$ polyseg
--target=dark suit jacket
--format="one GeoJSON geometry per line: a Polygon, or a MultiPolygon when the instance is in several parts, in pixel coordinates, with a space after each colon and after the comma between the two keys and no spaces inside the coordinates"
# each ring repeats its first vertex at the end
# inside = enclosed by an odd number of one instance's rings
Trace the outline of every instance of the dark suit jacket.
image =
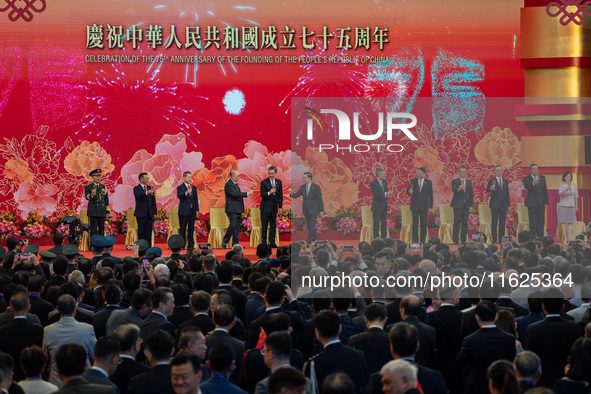
{"type": "MultiPolygon", "coordinates": [[[[401,298],[396,298],[387,304],[386,303],[386,308],[388,316],[386,324],[386,331],[389,331],[391,325],[402,321],[400,313],[400,306],[401,298]]],[[[425,307],[421,307],[418,317],[419,321],[424,323],[428,323],[428,319],[425,307]]]]}
{"type": "Polygon", "coordinates": [[[82,378],[78,378],[71,380],[63,386],[63,388],[55,392],[55,394],[115,394],[116,392],[114,388],[107,386],[90,383],[82,378]]]}
{"type": "Polygon", "coordinates": [[[210,351],[217,345],[222,343],[231,346],[234,351],[234,357],[236,368],[230,377],[230,381],[235,384],[238,384],[240,374],[243,370],[242,365],[243,365],[244,343],[230,336],[230,334],[222,330],[214,330],[211,334],[207,335],[205,339],[207,347],[207,354],[206,358],[208,358],[210,351]]]}
{"type": "Polygon", "coordinates": [[[206,381],[200,384],[199,387],[202,393],[203,394],[246,394],[247,392],[241,389],[232,383],[227,379],[215,376],[212,376],[206,381]]]}
{"type": "Polygon", "coordinates": [[[363,333],[357,334],[349,338],[348,345],[349,346],[363,352],[367,361],[369,374],[372,374],[376,372],[379,372],[382,366],[392,359],[390,351],[390,344],[389,335],[383,330],[378,327],[373,327],[363,333]]]}
{"type": "Polygon", "coordinates": [[[190,320],[194,317],[191,307],[187,305],[183,306],[176,306],[174,309],[172,315],[168,319],[177,329],[180,325],[190,320]]]}
{"type": "Polygon", "coordinates": [[[582,336],[583,332],[578,324],[573,322],[567,321],[560,317],[546,317],[544,320],[530,325],[527,330],[527,339],[525,343],[525,349],[533,351],[540,357],[542,366],[542,375],[537,385],[547,387],[553,387],[554,381],[561,378],[564,374],[564,368],[572,346],[578,337],[582,336]]]}
{"type": "Polygon", "coordinates": [[[257,293],[252,298],[248,300],[245,306],[245,323],[248,328],[252,322],[257,318],[256,313],[257,309],[265,305],[265,302],[263,296],[257,293]]]}
{"type": "Polygon", "coordinates": [[[504,359],[512,362],[516,354],[515,339],[512,335],[507,333],[496,327],[491,328],[480,328],[478,331],[464,339],[458,358],[458,367],[467,367],[468,373],[465,385],[465,393],[488,393],[488,380],[486,374],[487,369],[491,363],[500,359],[504,359]]]}
{"type": "Polygon", "coordinates": [[[94,328],[97,339],[105,335],[106,333],[106,325],[109,318],[112,312],[116,310],[121,310],[125,309],[117,305],[110,305],[97,312],[92,315],[92,324],[94,328]]]}
{"type": "Polygon", "coordinates": [[[142,325],[140,335],[143,340],[151,333],[159,329],[163,330],[174,336],[175,334],[175,328],[173,324],[166,318],[160,314],[152,312],[145,318],[142,325]]]}
{"type": "Polygon", "coordinates": [[[498,298],[495,304],[499,307],[503,309],[510,309],[513,311],[514,317],[519,317],[524,316],[528,314],[528,309],[525,308],[518,304],[517,304],[507,297],[508,298],[502,297],[504,298],[498,298]]]}
{"type": "Polygon", "coordinates": [[[525,201],[525,207],[543,207],[548,204],[549,204],[548,193],[545,177],[543,175],[539,175],[539,180],[536,186],[533,183],[533,178],[531,174],[524,178],[524,187],[528,192],[525,201]]]}
{"type": "Polygon", "coordinates": [[[318,185],[312,182],[310,186],[309,194],[306,196],[306,184],[302,185],[297,192],[291,195],[291,198],[298,198],[303,195],[303,215],[317,215],[321,212],[324,212],[324,207],[321,189],[318,185]]]}
{"type": "Polygon", "coordinates": [[[423,187],[419,193],[419,187],[418,178],[413,178],[410,182],[409,186],[406,191],[406,194],[411,196],[410,207],[411,211],[419,211],[423,212],[433,208],[433,193],[432,182],[428,179],[424,177],[423,183],[423,187]],[[410,191],[410,185],[414,186],[413,187],[412,194],[410,191]]]}
{"type": "Polygon", "coordinates": [[[239,186],[230,179],[226,183],[224,188],[226,201],[225,204],[225,213],[244,213],[244,203],[243,199],[248,196],[246,192],[241,192],[239,186]]]}
{"type": "Polygon", "coordinates": [[[59,256],[63,256],[65,254],[63,253],[64,245],[62,244],[60,245],[55,245],[54,247],[47,250],[49,252],[51,252],[55,254],[59,257],[59,256]]]}
{"type": "Polygon", "coordinates": [[[260,188],[261,202],[260,206],[260,210],[263,211],[271,212],[278,209],[281,209],[283,204],[283,188],[281,180],[275,178],[275,182],[276,192],[270,196],[268,193],[272,188],[270,179],[266,177],[261,183],[260,188]]]}
{"type": "Polygon", "coordinates": [[[134,394],[156,393],[161,394],[174,394],[174,391],[172,387],[171,376],[171,370],[170,365],[163,365],[156,365],[153,369],[135,376],[130,380],[127,393],[134,394]]]}
{"type": "Polygon", "coordinates": [[[341,324],[341,333],[339,334],[339,338],[342,343],[348,343],[350,338],[353,336],[364,332],[366,328],[364,321],[360,322],[359,320],[355,321],[347,315],[339,315],[339,319],[341,324]]]}
{"type": "MultiPolygon", "coordinates": [[[[146,217],[148,216],[152,218],[156,215],[157,212],[155,196],[153,195],[148,195],[144,190],[142,185],[139,184],[133,188],[134,196],[136,204],[134,215],[136,217],[146,217]]],[[[151,190],[152,186],[146,185],[147,190],[151,190]]]]}
{"type": "Polygon", "coordinates": [[[25,374],[22,369],[19,362],[20,352],[26,347],[33,345],[42,346],[44,330],[42,326],[34,324],[23,318],[18,318],[11,321],[0,329],[0,350],[11,355],[14,361],[14,379],[18,381],[26,378],[25,374]]]}
{"type": "MultiPolygon", "coordinates": [[[[439,371],[433,370],[418,364],[416,362],[412,362],[418,369],[417,378],[424,394],[449,394],[447,389],[441,373],[439,371]]],[[[383,394],[380,372],[376,372],[370,376],[370,381],[365,394],[383,394]]]]}
{"type": "Polygon", "coordinates": [[[286,310],[282,308],[275,308],[267,311],[253,321],[248,328],[248,334],[246,344],[246,348],[248,349],[256,347],[264,321],[266,314],[283,312],[289,315],[292,329],[293,329],[292,336],[294,343],[297,343],[297,333],[301,330],[305,328],[305,317],[298,302],[291,302],[290,306],[294,310],[286,310]]]}
{"type": "Polygon", "coordinates": [[[232,305],[236,311],[236,315],[240,320],[245,321],[245,308],[247,300],[247,296],[229,284],[220,284],[217,289],[222,289],[228,291],[232,299],[232,305]]]}
{"type": "Polygon", "coordinates": [[[183,323],[179,326],[177,331],[179,335],[185,327],[190,326],[194,326],[200,328],[200,329],[205,337],[209,333],[215,329],[215,325],[212,321],[211,317],[207,315],[201,314],[197,314],[191,319],[183,323]]]}
{"type": "Polygon", "coordinates": [[[373,198],[371,208],[372,211],[381,212],[388,209],[388,200],[385,194],[388,191],[387,186],[387,181],[383,180],[384,189],[380,186],[380,182],[376,177],[370,184],[370,188],[373,198]]]}
{"type": "Polygon", "coordinates": [[[436,333],[435,329],[427,324],[420,322],[416,316],[409,316],[403,321],[414,326],[417,328],[419,335],[419,341],[420,345],[418,350],[415,355],[415,359],[418,364],[428,367],[433,368],[435,364],[436,348],[436,333]]]}
{"type": "Polygon", "coordinates": [[[52,304],[38,296],[29,294],[29,298],[31,307],[30,313],[34,314],[38,317],[40,321],[42,326],[46,326],[48,322],[48,317],[49,313],[55,310],[52,304]]]}
{"type": "MultiPolygon", "coordinates": [[[[240,387],[245,388],[248,392],[253,392],[258,382],[270,376],[270,371],[264,361],[264,357],[260,349],[252,349],[245,353],[244,358],[244,374],[242,374],[240,387]]],[[[301,371],[304,365],[304,359],[302,353],[297,350],[292,350],[290,356],[290,365],[301,371]]]]}
{"type": "Polygon", "coordinates": [[[327,376],[336,372],[343,372],[349,375],[355,386],[357,393],[361,394],[365,392],[365,388],[367,384],[369,376],[365,355],[360,351],[343,345],[339,342],[326,346],[321,353],[313,357],[306,363],[305,370],[305,375],[310,378],[311,364],[314,360],[316,376],[319,387],[327,376]]]}
{"type": "Polygon", "coordinates": [[[462,342],[461,330],[462,316],[462,312],[455,307],[446,305],[428,314],[429,319],[429,323],[435,330],[436,335],[435,338],[437,351],[435,367],[445,375],[452,376],[457,374],[456,360],[460,350],[462,342]]]}
{"type": "Polygon", "coordinates": [[[502,177],[502,189],[499,188],[499,184],[496,177],[494,177],[489,180],[487,185],[486,192],[491,194],[489,205],[490,209],[497,209],[502,208],[506,210],[510,207],[510,197],[509,193],[508,180],[502,177]],[[496,189],[492,190],[491,188],[494,183],[496,189]]]}
{"type": "Polygon", "coordinates": [[[461,178],[457,178],[452,181],[452,190],[454,194],[450,205],[452,208],[456,208],[473,207],[473,194],[472,181],[465,179],[466,187],[465,185],[465,190],[459,190],[461,183],[461,178]]]}
{"type": "Polygon", "coordinates": [[[193,186],[190,196],[186,194],[188,188],[184,182],[178,186],[176,190],[179,200],[178,216],[188,216],[192,214],[196,214],[199,210],[198,197],[197,187],[193,186]]]}
{"type": "Polygon", "coordinates": [[[522,344],[526,344],[527,334],[527,330],[530,325],[537,322],[544,320],[544,313],[530,313],[526,315],[516,318],[518,338],[522,344]]]}
{"type": "Polygon", "coordinates": [[[89,367],[84,373],[82,377],[90,383],[108,386],[110,386],[114,388],[117,394],[121,393],[120,392],[119,388],[107,377],[99,371],[95,370],[89,367]]]}
{"type": "Polygon", "coordinates": [[[120,363],[117,368],[115,372],[109,379],[119,388],[121,394],[126,394],[130,380],[135,376],[151,369],[147,366],[139,363],[131,359],[122,357],[120,363]]]}

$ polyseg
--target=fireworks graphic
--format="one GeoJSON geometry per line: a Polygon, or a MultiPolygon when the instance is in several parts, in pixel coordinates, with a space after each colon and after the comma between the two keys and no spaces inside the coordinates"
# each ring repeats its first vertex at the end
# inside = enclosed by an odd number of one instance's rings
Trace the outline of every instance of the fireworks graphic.
{"type": "MultiPolygon", "coordinates": [[[[214,19],[221,31],[222,26],[233,27],[233,25],[225,21],[218,18],[216,6],[220,6],[221,2],[212,0],[202,2],[203,7],[198,11],[195,10],[195,0],[169,0],[154,6],[154,10],[172,12],[178,21],[177,25],[184,25],[188,26],[200,24],[203,25],[207,23],[202,20],[214,19]]],[[[243,5],[235,5],[228,8],[224,1],[224,7],[236,11],[241,17],[236,16],[237,20],[243,21],[255,26],[261,25],[248,16],[254,15],[255,7],[243,5]]],[[[184,81],[192,84],[196,87],[198,84],[198,77],[199,63],[195,62],[194,64],[187,63],[184,68],[184,81]]],[[[193,56],[203,54],[203,50],[193,48],[189,54],[193,56]]],[[[218,63],[220,70],[225,77],[227,75],[226,66],[222,63],[218,63]]],[[[168,46],[173,38],[170,34],[164,43],[164,47],[168,46]]],[[[235,64],[230,61],[228,63],[233,72],[238,72],[235,64]]]]}
{"type": "Polygon", "coordinates": [[[404,49],[398,54],[387,60],[370,65],[368,71],[367,82],[365,88],[365,95],[372,98],[372,106],[376,111],[387,112],[411,112],[415,101],[422,88],[424,80],[424,64],[421,49],[410,50],[404,49]]]}
{"type": "MultiPolygon", "coordinates": [[[[347,108],[343,108],[343,104],[333,107],[350,113],[358,112],[360,121],[367,124],[366,112],[359,98],[364,96],[365,90],[366,75],[363,67],[355,63],[340,62],[339,59],[345,59],[346,51],[342,49],[337,55],[327,56],[325,49],[305,57],[316,60],[301,66],[305,71],[294,88],[279,104],[280,107],[289,99],[298,97],[305,98],[303,107],[314,108],[316,100],[321,97],[325,100],[331,100],[328,98],[341,98],[337,100],[340,104],[344,99],[347,108]]],[[[305,132],[305,122],[301,122],[302,127],[297,132],[294,145],[299,146],[301,137],[305,132]]],[[[327,121],[329,130],[335,130],[336,120],[334,116],[328,116],[327,121]]],[[[323,45],[316,41],[316,49],[323,45]]],[[[336,130],[335,132],[335,145],[338,140],[336,130]]],[[[291,103],[285,111],[286,115],[291,107],[291,103]]],[[[297,101],[302,104],[302,99],[297,101]]]]}
{"type": "Polygon", "coordinates": [[[191,135],[200,133],[199,123],[215,127],[213,123],[196,114],[195,110],[207,97],[196,95],[193,85],[186,83],[161,84],[157,77],[158,69],[146,72],[145,67],[131,63],[118,62],[98,71],[96,80],[88,82],[89,111],[81,129],[75,133],[77,139],[81,141],[90,137],[110,146],[110,153],[119,160],[120,154],[129,150],[124,146],[132,142],[128,136],[136,136],[140,138],[150,135],[157,131],[159,136],[164,133],[170,132],[174,133],[183,132],[189,142],[196,146],[191,135]]]}

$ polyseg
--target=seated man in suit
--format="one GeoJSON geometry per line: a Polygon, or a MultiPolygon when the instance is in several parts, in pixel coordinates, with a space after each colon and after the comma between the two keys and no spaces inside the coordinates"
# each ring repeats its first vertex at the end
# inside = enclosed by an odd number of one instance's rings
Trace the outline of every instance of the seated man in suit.
{"type": "Polygon", "coordinates": [[[103,336],[102,338],[98,339],[95,346],[95,350],[92,367],[86,370],[83,376],[84,379],[91,383],[113,387],[117,394],[119,394],[119,389],[109,378],[115,371],[118,367],[120,358],[119,353],[121,348],[118,341],[113,336],[103,336]]]}
{"type": "Polygon", "coordinates": [[[63,388],[56,392],[56,394],[116,394],[115,389],[109,386],[101,385],[90,383],[83,378],[83,375],[88,357],[86,350],[82,346],[75,343],[67,343],[60,347],[55,356],[56,365],[60,380],[65,384],[63,388]]]}
{"type": "Polygon", "coordinates": [[[213,321],[216,326],[215,330],[205,338],[208,352],[207,358],[209,359],[209,354],[214,347],[219,344],[226,344],[232,347],[235,358],[234,362],[237,368],[232,370],[230,373],[229,378],[231,382],[236,384],[238,383],[239,375],[242,370],[244,347],[244,343],[230,336],[229,332],[236,323],[234,309],[229,305],[225,304],[217,307],[213,312],[213,321]]]}
{"type": "Polygon", "coordinates": [[[224,343],[216,344],[209,354],[209,359],[206,363],[212,375],[208,380],[200,384],[200,389],[203,394],[246,394],[247,392],[239,388],[230,382],[229,378],[236,368],[236,366],[234,362],[235,358],[234,350],[231,346],[224,343]]]}
{"type": "Polygon", "coordinates": [[[121,348],[120,355],[120,363],[116,370],[110,377],[111,381],[116,384],[119,389],[121,394],[126,394],[130,379],[143,372],[147,372],[150,368],[143,364],[137,363],[136,358],[141,349],[140,328],[134,324],[126,324],[118,327],[115,331],[113,335],[119,343],[121,348]]]}
{"type": "Polygon", "coordinates": [[[162,330],[156,330],[149,335],[144,341],[146,358],[152,369],[146,372],[137,375],[130,380],[127,392],[131,394],[155,393],[162,394],[173,394],[171,379],[170,359],[174,351],[174,338],[169,334],[162,330]]]}
{"type": "Polygon", "coordinates": [[[341,327],[339,316],[335,312],[328,310],[323,310],[314,317],[314,323],[316,336],[318,340],[324,347],[323,351],[319,354],[311,358],[306,364],[304,370],[306,376],[311,377],[313,367],[314,369],[318,385],[321,385],[326,377],[335,372],[343,372],[348,374],[354,382],[356,388],[356,392],[360,394],[364,393],[368,378],[368,371],[365,356],[361,351],[343,345],[339,339],[339,334],[341,327]]]}

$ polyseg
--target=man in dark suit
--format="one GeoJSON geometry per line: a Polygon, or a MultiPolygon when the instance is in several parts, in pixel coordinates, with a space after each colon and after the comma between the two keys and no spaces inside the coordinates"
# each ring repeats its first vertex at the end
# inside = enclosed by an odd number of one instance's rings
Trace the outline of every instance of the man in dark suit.
{"type": "Polygon", "coordinates": [[[204,335],[206,335],[215,329],[215,325],[208,313],[211,303],[211,297],[206,291],[197,291],[191,295],[190,300],[191,307],[194,317],[179,326],[177,332],[181,333],[183,329],[188,326],[194,326],[199,328],[204,335]]]}
{"type": "MultiPolygon", "coordinates": [[[[0,349],[5,352],[11,355],[13,359],[18,361],[22,350],[27,347],[34,345],[41,347],[43,340],[43,327],[30,322],[25,318],[29,309],[29,298],[27,294],[23,292],[18,292],[11,297],[10,302],[10,309],[14,315],[14,319],[0,329],[0,349]]],[[[19,381],[26,378],[19,362],[16,362],[14,366],[14,380],[19,381]]]]}
{"type": "Polygon", "coordinates": [[[184,240],[183,249],[186,245],[190,249],[194,248],[195,244],[194,239],[194,226],[196,215],[199,210],[199,202],[197,190],[191,183],[192,181],[192,174],[189,170],[183,173],[183,183],[177,187],[177,197],[180,199],[178,211],[180,228],[180,234],[184,240]]]}
{"type": "Polygon", "coordinates": [[[492,237],[492,243],[501,243],[502,238],[505,234],[505,227],[506,217],[510,204],[510,197],[509,193],[508,180],[502,177],[503,169],[499,164],[494,168],[495,176],[488,181],[486,192],[491,194],[489,205],[491,209],[492,219],[491,229],[492,237]]]}
{"type": "Polygon", "coordinates": [[[206,363],[211,372],[211,377],[199,385],[200,391],[204,394],[248,394],[245,390],[240,389],[232,380],[231,376],[235,373],[238,368],[233,362],[236,358],[235,350],[229,345],[225,343],[218,343],[210,351],[209,359],[206,363]]]}
{"type": "Polygon", "coordinates": [[[175,283],[171,288],[173,292],[175,301],[175,307],[172,314],[168,319],[177,329],[181,326],[180,325],[192,319],[194,315],[189,304],[190,302],[191,290],[186,284],[182,283],[175,283]]]}
{"type": "Polygon", "coordinates": [[[451,394],[461,394],[463,390],[461,383],[461,374],[456,366],[456,360],[462,344],[461,327],[463,314],[457,307],[459,300],[460,294],[458,289],[454,287],[441,287],[440,292],[441,306],[436,310],[428,314],[429,324],[435,329],[436,335],[436,349],[435,368],[441,372],[451,394]]]}
{"type": "Polygon", "coordinates": [[[121,348],[119,365],[114,373],[110,378],[113,383],[117,385],[121,394],[126,394],[129,382],[134,376],[150,370],[148,366],[137,362],[136,358],[141,349],[141,344],[140,331],[139,327],[133,324],[127,324],[121,326],[116,329],[113,335],[119,343],[121,348]]]}
{"type": "Polygon", "coordinates": [[[527,341],[527,330],[530,325],[537,322],[544,320],[545,317],[543,312],[542,301],[542,291],[533,291],[528,296],[528,306],[529,314],[516,318],[517,330],[520,342],[524,345],[527,341]]]}
{"type": "Polygon", "coordinates": [[[64,247],[63,243],[65,238],[63,234],[59,232],[57,232],[52,236],[52,240],[54,244],[54,247],[47,250],[48,252],[52,252],[53,253],[57,256],[64,256],[64,247]]]}
{"type": "Polygon", "coordinates": [[[466,242],[468,227],[468,218],[473,206],[473,191],[472,182],[466,178],[467,170],[465,166],[460,166],[458,170],[459,178],[452,180],[452,190],[454,194],[450,205],[454,210],[453,241],[457,244],[466,242]],[[461,235],[460,232],[460,225],[461,227],[461,235]]]}
{"type": "Polygon", "coordinates": [[[223,261],[217,268],[216,272],[219,283],[218,290],[227,290],[232,299],[232,306],[235,308],[236,314],[240,320],[245,321],[245,307],[247,300],[247,296],[231,285],[233,277],[234,270],[231,262],[227,261],[223,261]]]}
{"type": "Polygon", "coordinates": [[[87,214],[90,221],[90,235],[99,234],[104,236],[104,222],[110,211],[109,206],[108,191],[106,186],[100,183],[102,175],[102,169],[94,169],[89,174],[93,182],[86,186],[84,193],[86,200],[88,200],[87,214]]]}
{"type": "Polygon", "coordinates": [[[350,337],[348,342],[348,346],[362,351],[365,355],[368,366],[368,373],[372,374],[379,371],[383,365],[392,359],[389,349],[390,340],[388,334],[384,331],[384,327],[387,317],[387,313],[384,305],[373,303],[366,307],[364,317],[367,329],[365,333],[360,333],[350,337]]]}
{"type": "Polygon", "coordinates": [[[278,210],[282,209],[283,199],[282,181],[276,178],[277,167],[271,166],[268,170],[268,177],[262,181],[260,186],[261,200],[260,208],[261,214],[262,238],[263,243],[267,243],[267,229],[270,224],[269,233],[269,242],[273,248],[277,248],[276,241],[276,221],[278,210]]]}
{"type": "Polygon", "coordinates": [[[436,333],[435,329],[427,324],[423,323],[418,320],[418,315],[421,309],[421,302],[419,298],[415,296],[407,296],[402,299],[400,305],[400,312],[402,320],[403,321],[414,326],[418,329],[420,346],[415,355],[415,361],[419,364],[433,369],[435,363],[436,347],[436,333]]]}
{"type": "Polygon", "coordinates": [[[138,227],[138,239],[144,239],[150,246],[152,241],[152,233],[154,217],[156,215],[157,211],[154,189],[147,184],[150,180],[148,173],[143,172],[139,174],[139,184],[133,188],[136,205],[134,215],[137,219],[138,227]]]}
{"type": "Polygon", "coordinates": [[[556,288],[549,288],[543,292],[542,299],[542,307],[546,316],[544,320],[530,325],[527,330],[527,339],[525,343],[525,348],[535,353],[540,357],[542,364],[542,375],[538,385],[546,387],[553,387],[555,380],[560,379],[564,374],[564,370],[572,345],[583,333],[578,323],[565,320],[559,315],[563,308],[563,295],[561,290],[556,288]]]}
{"type": "Polygon", "coordinates": [[[525,201],[525,205],[528,209],[528,213],[530,226],[530,230],[532,239],[536,237],[543,238],[544,234],[545,210],[549,203],[547,186],[546,181],[544,176],[539,174],[537,164],[530,164],[530,171],[532,173],[524,178],[524,187],[528,192],[525,201]]]}
{"type": "Polygon", "coordinates": [[[265,294],[265,298],[266,308],[265,312],[251,323],[248,329],[248,338],[246,344],[247,349],[256,347],[259,340],[262,326],[264,322],[265,316],[269,314],[283,312],[288,314],[291,322],[290,324],[293,330],[292,337],[297,344],[297,333],[305,328],[305,316],[303,310],[291,291],[288,286],[279,281],[275,281],[268,284],[265,294]],[[286,310],[282,308],[283,302],[286,295],[288,297],[290,310],[286,310]]]}
{"type": "MultiPolygon", "coordinates": [[[[389,335],[390,344],[389,349],[394,360],[401,359],[411,363],[418,369],[417,378],[418,382],[422,389],[422,392],[432,394],[447,394],[447,388],[441,373],[416,363],[415,358],[415,351],[420,347],[419,338],[419,334],[416,327],[404,322],[401,322],[394,325],[389,335]]],[[[367,394],[375,394],[382,393],[382,385],[379,371],[370,377],[370,381],[366,391],[367,394]]]]}
{"type": "Polygon", "coordinates": [[[373,213],[373,234],[374,238],[380,237],[380,226],[381,228],[381,238],[385,239],[388,237],[387,218],[388,201],[387,197],[393,193],[392,191],[388,192],[384,169],[380,168],[376,170],[376,178],[370,184],[370,189],[373,197],[371,209],[373,213]]]}
{"type": "Polygon", "coordinates": [[[411,196],[410,208],[413,218],[413,223],[412,230],[413,242],[418,243],[424,243],[427,235],[427,220],[429,209],[433,209],[433,192],[432,183],[429,179],[425,178],[426,173],[426,169],[421,167],[416,170],[417,177],[411,180],[409,186],[406,191],[407,195],[411,196]],[[421,230],[419,239],[419,220],[421,230]]]}
{"type": "Polygon", "coordinates": [[[213,312],[213,320],[216,327],[214,331],[205,338],[208,352],[206,358],[209,358],[209,353],[216,345],[223,344],[229,345],[233,349],[236,368],[231,374],[229,378],[233,384],[237,384],[242,370],[244,347],[244,343],[230,336],[229,331],[235,323],[235,314],[233,308],[229,305],[221,305],[213,312]]]}
{"type": "Polygon", "coordinates": [[[109,284],[104,291],[106,306],[92,315],[92,323],[94,327],[96,337],[99,338],[105,335],[106,331],[106,325],[109,318],[113,311],[125,309],[119,306],[122,296],[122,292],[120,288],[117,284],[109,284]]]}
{"type": "Polygon", "coordinates": [[[305,172],[303,175],[304,186],[303,184],[296,193],[292,194],[290,189],[289,193],[291,198],[296,198],[303,197],[303,214],[305,218],[308,230],[308,235],[307,239],[308,245],[317,240],[316,229],[316,224],[319,214],[321,218],[324,214],[324,208],[321,189],[320,186],[312,182],[313,176],[310,172],[305,172]]]}
{"type": "Polygon", "coordinates": [[[250,189],[248,192],[242,192],[238,186],[239,172],[233,169],[230,173],[230,178],[226,183],[224,189],[226,201],[225,202],[225,211],[229,221],[229,225],[222,241],[222,248],[225,248],[232,237],[232,246],[239,244],[239,235],[242,215],[244,211],[244,198],[253,193],[250,189]]]}
{"type": "Polygon", "coordinates": [[[488,393],[488,381],[486,372],[491,363],[502,358],[512,362],[516,354],[515,337],[507,333],[496,327],[494,322],[496,317],[496,306],[491,302],[487,300],[479,303],[476,307],[476,316],[480,329],[464,339],[458,358],[458,367],[468,369],[465,387],[465,393],[488,393]]]}
{"type": "Polygon", "coordinates": [[[27,287],[29,294],[29,299],[31,307],[29,312],[39,317],[42,326],[46,326],[48,322],[48,317],[49,313],[55,309],[52,304],[45,300],[41,298],[41,294],[43,293],[45,280],[39,275],[32,275],[29,279],[27,287]]]}
{"type": "Polygon", "coordinates": [[[113,336],[105,336],[97,340],[94,354],[92,367],[86,370],[83,375],[83,378],[90,383],[100,384],[101,385],[110,386],[115,389],[116,393],[119,394],[119,389],[108,377],[113,374],[118,367],[120,356],[119,357],[120,347],[119,343],[113,336]]]}
{"type": "Polygon", "coordinates": [[[318,385],[320,386],[326,377],[335,372],[343,372],[349,375],[355,386],[356,392],[360,394],[365,393],[365,388],[369,377],[367,363],[364,353],[358,350],[349,347],[342,344],[338,338],[340,327],[340,321],[338,315],[334,312],[329,310],[325,310],[318,313],[314,318],[315,331],[317,339],[324,347],[323,351],[319,354],[311,358],[305,365],[304,369],[306,377],[311,377],[312,367],[314,369],[318,385]]]}
{"type": "Polygon", "coordinates": [[[87,382],[83,377],[84,372],[88,358],[86,350],[80,345],[76,343],[66,343],[57,350],[55,357],[59,378],[64,384],[63,388],[57,391],[56,394],[115,394],[116,392],[113,387],[106,386],[87,382]]]}
{"type": "Polygon", "coordinates": [[[153,308],[152,312],[144,319],[141,329],[141,337],[145,340],[149,335],[151,333],[157,330],[162,330],[174,336],[175,332],[175,326],[167,319],[171,315],[174,309],[175,303],[173,292],[170,288],[162,287],[158,287],[152,292],[151,297],[153,308]]]}
{"type": "Polygon", "coordinates": [[[130,379],[127,393],[132,394],[156,393],[161,394],[174,394],[171,381],[171,370],[169,361],[174,351],[174,338],[167,333],[161,330],[157,330],[148,335],[144,342],[146,358],[152,369],[146,372],[139,374],[130,379]]]}

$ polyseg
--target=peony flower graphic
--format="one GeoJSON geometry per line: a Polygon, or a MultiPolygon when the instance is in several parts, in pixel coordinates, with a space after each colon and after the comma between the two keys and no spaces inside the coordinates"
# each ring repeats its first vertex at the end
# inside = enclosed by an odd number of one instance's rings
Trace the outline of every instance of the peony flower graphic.
{"type": "MultiPolygon", "coordinates": [[[[219,157],[212,160],[211,169],[201,168],[193,173],[193,184],[198,191],[200,213],[208,213],[211,208],[223,208],[225,204],[225,198],[224,187],[230,175],[230,171],[238,169],[238,163],[236,159],[233,155],[228,155],[223,157],[219,157]]],[[[238,185],[242,186],[241,180],[238,185]]]]}
{"type": "Polygon", "coordinates": [[[33,181],[34,175],[29,170],[29,163],[21,158],[7,160],[5,165],[4,174],[6,178],[11,179],[18,185],[20,185],[24,182],[29,182],[33,181]]]}
{"type": "Polygon", "coordinates": [[[482,163],[488,165],[499,165],[506,169],[510,168],[520,163],[521,159],[521,142],[509,128],[502,129],[498,127],[494,127],[492,131],[486,134],[483,139],[476,144],[474,152],[477,159],[482,163]]]}
{"type": "Polygon", "coordinates": [[[21,212],[21,216],[23,219],[27,219],[28,213],[35,211],[40,215],[49,217],[56,211],[57,205],[57,200],[53,197],[58,191],[57,185],[49,184],[36,187],[27,182],[23,182],[18,190],[14,194],[14,199],[18,204],[18,208],[21,212]]]}
{"type": "Polygon", "coordinates": [[[423,167],[429,172],[439,172],[443,171],[443,163],[439,160],[439,156],[437,150],[432,147],[419,147],[415,152],[415,158],[413,159],[413,163],[417,169],[419,167],[423,167]]]}
{"type": "Polygon", "coordinates": [[[433,189],[433,208],[436,209],[443,204],[450,204],[453,197],[453,193],[451,185],[453,177],[449,177],[439,172],[433,172],[429,175],[429,179],[432,181],[433,189]]]}
{"type": "Polygon", "coordinates": [[[98,142],[83,141],[80,145],[76,147],[68,154],[64,160],[64,166],[67,172],[75,176],[82,176],[91,182],[91,177],[87,174],[94,169],[100,168],[104,175],[113,171],[115,167],[111,162],[111,156],[102,148],[98,142]]]}

